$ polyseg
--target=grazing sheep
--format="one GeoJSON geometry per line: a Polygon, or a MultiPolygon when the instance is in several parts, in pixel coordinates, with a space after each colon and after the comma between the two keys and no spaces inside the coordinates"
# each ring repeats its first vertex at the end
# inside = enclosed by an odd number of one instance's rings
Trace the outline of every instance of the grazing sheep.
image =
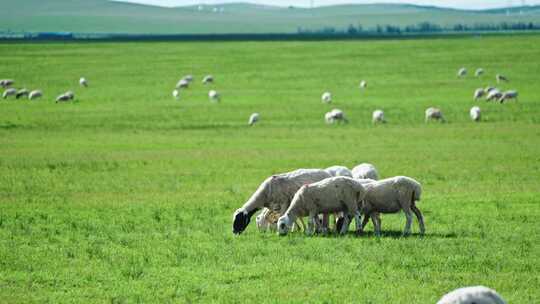
{"type": "Polygon", "coordinates": [[[384,117],[384,112],[381,110],[375,110],[372,114],[372,122],[373,124],[380,123],[386,123],[386,121],[384,117]]]}
{"type": "Polygon", "coordinates": [[[210,90],[208,94],[209,99],[214,102],[219,102],[220,100],[220,96],[218,92],[214,90],[210,90]]]}
{"type": "Polygon", "coordinates": [[[379,175],[374,165],[367,163],[363,163],[353,168],[352,173],[353,178],[358,179],[368,179],[377,180],[379,179],[379,175]]]}
{"type": "Polygon", "coordinates": [[[478,77],[483,75],[484,73],[484,69],[480,68],[478,68],[475,73],[475,76],[478,77]]]}
{"type": "Polygon", "coordinates": [[[381,228],[380,221],[372,214],[381,213],[396,213],[403,209],[407,220],[404,231],[404,235],[410,234],[413,212],[418,220],[421,234],[425,234],[425,228],[422,214],[415,204],[415,201],[419,201],[421,196],[422,190],[421,184],[411,178],[402,176],[390,178],[365,184],[366,194],[364,200],[361,205],[361,213],[365,216],[362,230],[367,222],[368,215],[374,223],[376,235],[380,235],[381,228]]]}
{"type": "Polygon", "coordinates": [[[56,103],[62,102],[66,102],[70,101],[74,99],[74,93],[70,91],[69,91],[65,93],[60,95],[56,98],[56,103]]]}
{"type": "Polygon", "coordinates": [[[17,93],[17,89],[13,88],[9,88],[7,89],[3,92],[3,96],[2,94],[3,99],[6,99],[10,96],[16,96],[17,93]]]}
{"type": "Polygon", "coordinates": [[[481,111],[479,107],[477,106],[475,106],[470,109],[470,116],[472,120],[476,122],[480,121],[481,117],[481,111]]]}
{"type": "Polygon", "coordinates": [[[273,211],[278,212],[281,216],[287,209],[292,199],[296,192],[301,186],[319,181],[331,177],[326,171],[318,169],[301,169],[290,172],[271,176],[262,183],[243,206],[235,211],[233,218],[232,233],[239,234],[243,232],[250,222],[251,216],[259,209],[266,207],[273,211]]]}
{"type": "Polygon", "coordinates": [[[490,86],[489,86],[484,89],[484,90],[486,94],[490,93],[492,91],[497,89],[497,88],[490,86]]]}
{"type": "Polygon", "coordinates": [[[346,223],[341,226],[340,234],[347,233],[349,215],[354,215],[358,231],[361,226],[358,209],[359,205],[364,198],[366,191],[361,183],[349,177],[340,176],[338,177],[333,177],[311,184],[302,186],[295,194],[288,209],[278,220],[278,233],[281,235],[286,235],[298,217],[309,216],[307,234],[313,234],[319,224],[319,214],[326,214],[339,212],[343,212],[346,223]]]}
{"type": "Polygon", "coordinates": [[[519,95],[517,91],[515,90],[511,90],[509,91],[505,91],[499,99],[499,102],[502,103],[507,100],[514,100],[518,101],[518,95],[519,95]]]}
{"type": "Polygon", "coordinates": [[[193,76],[191,75],[187,75],[182,78],[183,79],[190,83],[193,81],[193,76]]]}
{"type": "Polygon", "coordinates": [[[189,86],[190,81],[189,83],[189,81],[183,78],[181,79],[180,79],[176,86],[177,89],[184,88],[188,88],[189,86]]]}
{"type": "Polygon", "coordinates": [[[3,79],[1,80],[0,81],[0,85],[2,88],[6,88],[14,84],[15,83],[14,80],[10,79],[3,79]]]}
{"type": "Polygon", "coordinates": [[[476,90],[474,94],[474,100],[476,101],[484,96],[486,92],[483,88],[480,88],[476,90]]]}
{"type": "Polygon", "coordinates": [[[363,89],[366,88],[367,88],[367,82],[364,80],[363,79],[360,83],[359,87],[363,89]]]}
{"type": "Polygon", "coordinates": [[[176,90],[173,90],[172,94],[173,98],[175,98],[177,101],[180,97],[180,91],[178,89],[174,89],[176,90]]]}
{"type": "Polygon", "coordinates": [[[250,115],[248,122],[249,126],[251,126],[258,122],[260,117],[259,113],[254,113],[250,115]]]}
{"type": "Polygon", "coordinates": [[[25,88],[18,90],[15,96],[17,98],[15,99],[20,99],[22,97],[28,96],[29,92],[26,88],[25,88]]]}
{"type": "Polygon", "coordinates": [[[442,122],[445,122],[445,120],[441,110],[437,108],[431,107],[425,110],[425,121],[426,123],[430,121],[431,120],[438,120],[442,122]]]}
{"type": "Polygon", "coordinates": [[[34,90],[29,93],[28,98],[29,100],[33,100],[39,98],[40,98],[44,95],[43,94],[41,90],[34,90]]]}
{"type": "Polygon", "coordinates": [[[486,97],[486,101],[499,100],[503,95],[503,94],[500,90],[496,89],[492,89],[487,95],[486,97]]]}
{"type": "Polygon", "coordinates": [[[462,68],[458,70],[457,76],[459,77],[463,77],[467,75],[467,70],[466,68],[462,68]]]}
{"type": "MultiPolygon", "coordinates": [[[[274,231],[277,229],[277,222],[280,216],[278,212],[274,212],[267,208],[263,208],[263,209],[256,218],[256,225],[260,232],[264,232],[269,230],[274,231]]],[[[305,230],[305,225],[302,218],[298,218],[295,223],[293,230],[295,226],[299,230],[305,230]]]]}
{"type": "Polygon", "coordinates": [[[331,111],[326,113],[325,115],[325,119],[326,123],[330,124],[337,123],[342,123],[340,122],[348,123],[348,121],[344,114],[342,110],[338,109],[334,109],[331,111]]]}
{"type": "Polygon", "coordinates": [[[212,75],[208,75],[204,77],[202,81],[203,84],[213,83],[214,79],[212,75]]]}
{"type": "Polygon", "coordinates": [[[498,75],[497,73],[496,78],[497,83],[503,82],[507,82],[509,81],[508,78],[503,75],[499,74],[498,75]]]}
{"type": "Polygon", "coordinates": [[[330,92],[324,92],[321,97],[321,101],[328,104],[332,102],[332,96],[330,92]]]}
{"type": "Polygon", "coordinates": [[[474,286],[472,287],[466,287],[457,289],[443,296],[436,304],[505,304],[507,303],[496,291],[486,287],[482,286],[474,286]]]}
{"type": "Polygon", "coordinates": [[[347,167],[341,166],[332,166],[330,167],[325,169],[325,171],[329,173],[332,177],[341,176],[352,177],[352,172],[347,167]]]}
{"type": "Polygon", "coordinates": [[[84,87],[88,87],[88,83],[86,79],[83,77],[81,77],[79,81],[79,84],[84,87]]]}

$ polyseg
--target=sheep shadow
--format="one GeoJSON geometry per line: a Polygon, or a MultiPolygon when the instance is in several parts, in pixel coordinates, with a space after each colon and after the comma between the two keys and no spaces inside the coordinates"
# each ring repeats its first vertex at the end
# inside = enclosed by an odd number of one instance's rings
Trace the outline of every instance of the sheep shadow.
{"type": "MultiPolygon", "coordinates": [[[[413,238],[436,238],[440,239],[451,238],[457,238],[457,234],[452,232],[453,233],[427,233],[423,234],[417,233],[411,233],[410,235],[406,236],[403,235],[403,231],[391,230],[382,231],[380,237],[375,235],[374,231],[365,231],[359,235],[354,231],[347,231],[346,236],[361,238],[390,238],[394,239],[413,238]]],[[[342,237],[341,235],[334,233],[325,236],[328,237],[342,237]]]]}

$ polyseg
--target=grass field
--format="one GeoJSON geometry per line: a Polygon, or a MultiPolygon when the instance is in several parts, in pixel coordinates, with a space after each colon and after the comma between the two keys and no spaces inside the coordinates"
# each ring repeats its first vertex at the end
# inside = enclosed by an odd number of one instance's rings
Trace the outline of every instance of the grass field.
{"type": "MultiPolygon", "coordinates": [[[[461,286],[482,284],[496,289],[510,303],[538,303],[540,258],[540,102],[539,98],[540,36],[486,38],[339,42],[240,43],[0,44],[0,78],[15,78],[17,86],[44,90],[44,99],[37,101],[0,101],[0,303],[172,302],[413,303],[435,303],[443,293],[461,286]],[[418,179],[425,188],[419,207],[426,217],[427,235],[402,238],[404,215],[383,215],[383,237],[373,237],[371,223],[364,237],[308,237],[296,232],[286,237],[259,233],[253,223],[240,237],[231,233],[231,215],[268,175],[300,168],[322,168],[339,163],[351,167],[363,161],[375,164],[382,176],[406,175],[418,179]],[[485,121],[473,124],[468,118],[474,88],[494,84],[495,73],[506,74],[512,81],[501,88],[520,90],[520,102],[501,105],[480,102],[485,121]],[[184,74],[195,74],[197,82],[176,101],[170,96],[173,86],[184,74]],[[207,73],[215,76],[214,88],[223,95],[221,104],[210,104],[200,78],[207,73]],[[440,106],[449,122],[445,124],[423,124],[423,110],[429,106],[440,106]],[[347,125],[324,125],[323,114],[333,107],[343,109],[351,122],[347,125]],[[484,78],[455,78],[460,66],[486,69],[484,78]],[[77,101],[72,104],[54,104],[54,97],[70,88],[75,91],[77,101]],[[378,107],[384,110],[389,124],[371,126],[371,112],[378,107]],[[334,94],[334,105],[321,104],[319,95],[327,89],[334,94]],[[261,112],[261,123],[247,128],[250,113],[261,112]],[[77,83],[80,76],[88,78],[91,87],[82,90],[77,83]],[[363,93],[357,87],[361,79],[369,80],[369,88],[363,93]]],[[[413,231],[419,230],[415,219],[413,231]]]]}
{"type": "Polygon", "coordinates": [[[418,6],[391,4],[357,5],[343,5],[317,8],[313,9],[260,6],[244,3],[227,4],[218,6],[224,9],[223,13],[213,13],[215,6],[207,5],[202,11],[198,11],[197,6],[170,8],[142,5],[104,0],[56,0],[52,1],[34,0],[2,0],[2,8],[0,12],[0,31],[55,32],[60,31],[82,33],[190,34],[229,33],[296,33],[299,27],[303,29],[319,30],[325,27],[332,26],[342,31],[352,24],[356,26],[360,24],[366,29],[388,24],[400,26],[415,25],[420,22],[427,21],[444,26],[452,26],[459,24],[473,25],[477,23],[486,24],[498,24],[502,22],[540,22],[540,6],[517,8],[507,17],[505,10],[470,11],[418,6]]]}

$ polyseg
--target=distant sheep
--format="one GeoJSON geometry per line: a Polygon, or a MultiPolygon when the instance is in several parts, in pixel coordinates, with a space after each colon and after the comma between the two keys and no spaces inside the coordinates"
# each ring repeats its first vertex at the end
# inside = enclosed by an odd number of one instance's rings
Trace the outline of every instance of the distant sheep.
{"type": "Polygon", "coordinates": [[[66,102],[70,101],[74,99],[74,93],[70,91],[69,91],[65,93],[60,95],[56,98],[56,103],[65,102],[66,102]]]}
{"type": "Polygon", "coordinates": [[[480,89],[475,90],[474,95],[473,97],[475,101],[476,101],[484,96],[486,92],[483,88],[478,88],[480,89]]]}
{"type": "Polygon", "coordinates": [[[248,122],[249,126],[251,126],[258,122],[260,118],[260,117],[259,113],[254,113],[250,115],[248,122]]]}
{"type": "Polygon", "coordinates": [[[16,98],[17,99],[21,99],[19,98],[24,97],[28,96],[29,92],[26,88],[24,88],[19,90],[18,90],[15,96],[16,98]]]}
{"type": "Polygon", "coordinates": [[[368,179],[377,180],[379,179],[379,175],[377,170],[374,165],[367,163],[363,163],[353,168],[352,173],[353,178],[358,179],[368,179]]]}
{"type": "Polygon", "coordinates": [[[460,68],[458,71],[457,75],[459,76],[457,77],[463,77],[467,75],[467,69],[465,68],[460,68]]]}
{"type": "Polygon", "coordinates": [[[380,123],[386,123],[385,117],[384,116],[384,112],[381,110],[375,110],[372,114],[372,122],[373,124],[380,123]]]}
{"type": "Polygon", "coordinates": [[[173,98],[177,100],[180,99],[180,91],[178,89],[174,89],[176,90],[173,90],[172,94],[173,98]]]}
{"type": "Polygon", "coordinates": [[[499,74],[498,75],[497,73],[496,78],[497,83],[504,82],[508,82],[509,80],[506,76],[499,74]]]}
{"type": "Polygon", "coordinates": [[[361,84],[358,86],[362,89],[367,88],[367,81],[363,80],[359,83],[361,84]]]}
{"type": "Polygon", "coordinates": [[[321,97],[321,101],[328,104],[332,102],[332,96],[330,92],[324,92],[321,97]]]}
{"type": "Polygon", "coordinates": [[[81,77],[79,81],[80,86],[87,87],[88,87],[88,81],[85,79],[87,78],[81,77]]]}
{"type": "Polygon", "coordinates": [[[358,208],[366,193],[363,185],[354,179],[348,177],[340,176],[328,178],[318,182],[302,186],[295,194],[288,209],[279,219],[277,224],[279,234],[283,235],[287,234],[295,220],[300,217],[309,216],[308,223],[307,233],[312,234],[316,232],[319,225],[319,214],[326,214],[340,212],[344,213],[346,222],[339,233],[343,234],[347,232],[349,215],[355,217],[358,231],[361,226],[359,215],[358,208]]]}
{"type": "Polygon", "coordinates": [[[183,78],[181,79],[180,79],[176,86],[177,89],[184,88],[188,88],[190,83],[189,81],[183,78]]]}
{"type": "Polygon", "coordinates": [[[504,304],[508,303],[494,290],[483,286],[475,286],[471,287],[466,287],[457,289],[443,296],[436,304],[504,304]]]}
{"type": "Polygon", "coordinates": [[[7,89],[3,92],[3,96],[2,94],[3,99],[6,99],[10,96],[16,96],[17,93],[17,89],[13,88],[9,88],[7,89]]]}
{"type": "Polygon", "coordinates": [[[15,82],[14,80],[10,79],[3,79],[1,80],[0,81],[0,85],[2,88],[6,88],[14,84],[15,82]]]}
{"type": "Polygon", "coordinates": [[[501,97],[502,99],[503,94],[500,90],[496,89],[492,89],[487,95],[486,97],[486,101],[500,100],[501,97]]]}
{"type": "Polygon", "coordinates": [[[472,120],[476,122],[480,121],[481,117],[481,111],[479,107],[477,106],[475,106],[470,109],[470,116],[472,120]]]}
{"type": "Polygon", "coordinates": [[[343,111],[339,109],[334,109],[331,111],[326,113],[325,116],[325,120],[327,124],[342,123],[342,122],[347,123],[348,123],[348,121],[343,111]]]}
{"type": "Polygon", "coordinates": [[[478,77],[482,76],[484,73],[484,69],[480,68],[478,68],[475,73],[475,76],[478,77]]]}
{"type": "Polygon", "coordinates": [[[42,91],[40,90],[34,90],[30,92],[28,96],[28,99],[31,100],[37,99],[42,97],[43,95],[42,91]]]}
{"type": "Polygon", "coordinates": [[[290,172],[271,176],[264,181],[241,208],[237,209],[233,215],[233,223],[232,230],[234,234],[239,234],[243,232],[249,224],[252,215],[260,209],[265,207],[282,215],[287,209],[291,201],[297,190],[304,185],[320,181],[327,178],[332,177],[326,171],[318,169],[300,169],[290,172]]]}
{"type": "Polygon", "coordinates": [[[415,204],[415,202],[420,200],[422,191],[421,184],[411,178],[402,176],[399,176],[365,184],[366,194],[363,202],[361,206],[361,212],[365,217],[370,216],[374,223],[376,235],[380,235],[381,231],[380,221],[373,215],[380,213],[396,213],[400,211],[404,211],[406,218],[406,224],[404,230],[404,235],[410,234],[412,221],[412,214],[414,213],[418,220],[421,234],[425,234],[425,228],[422,214],[415,204]]]}
{"type": "Polygon", "coordinates": [[[502,103],[505,101],[510,100],[518,100],[518,91],[514,90],[509,90],[511,91],[506,91],[501,94],[503,95],[499,98],[499,102],[502,103]]]}
{"type": "Polygon", "coordinates": [[[341,166],[331,166],[333,167],[326,168],[325,171],[329,173],[332,177],[340,176],[353,177],[351,170],[350,171],[347,167],[341,166]]]}
{"type": "Polygon", "coordinates": [[[212,75],[208,75],[204,77],[202,81],[203,84],[213,83],[214,79],[212,75]]]}
{"type": "Polygon", "coordinates": [[[208,94],[208,96],[210,100],[215,102],[219,102],[221,97],[220,98],[220,94],[216,91],[214,90],[210,90],[208,94]]]}
{"type": "Polygon", "coordinates": [[[437,120],[443,122],[445,122],[445,120],[441,110],[437,108],[431,107],[425,110],[425,121],[426,123],[432,120],[437,120]]]}

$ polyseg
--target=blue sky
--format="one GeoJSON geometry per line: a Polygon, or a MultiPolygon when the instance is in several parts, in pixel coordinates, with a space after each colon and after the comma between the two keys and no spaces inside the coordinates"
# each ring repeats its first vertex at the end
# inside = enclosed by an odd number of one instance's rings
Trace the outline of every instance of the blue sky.
{"type": "MultiPolygon", "coordinates": [[[[449,7],[469,9],[481,9],[508,6],[520,5],[523,1],[519,0],[491,0],[487,1],[469,0],[388,0],[334,0],[313,0],[316,5],[328,5],[348,3],[379,3],[383,2],[392,3],[408,3],[449,7]]],[[[292,0],[205,0],[129,0],[129,2],[133,2],[156,5],[167,6],[177,6],[199,4],[214,4],[232,2],[246,2],[262,4],[266,4],[284,6],[294,5],[295,6],[308,6],[311,0],[290,1],[292,0]]],[[[529,5],[536,4],[540,4],[540,0],[526,0],[525,3],[529,5]]]]}

